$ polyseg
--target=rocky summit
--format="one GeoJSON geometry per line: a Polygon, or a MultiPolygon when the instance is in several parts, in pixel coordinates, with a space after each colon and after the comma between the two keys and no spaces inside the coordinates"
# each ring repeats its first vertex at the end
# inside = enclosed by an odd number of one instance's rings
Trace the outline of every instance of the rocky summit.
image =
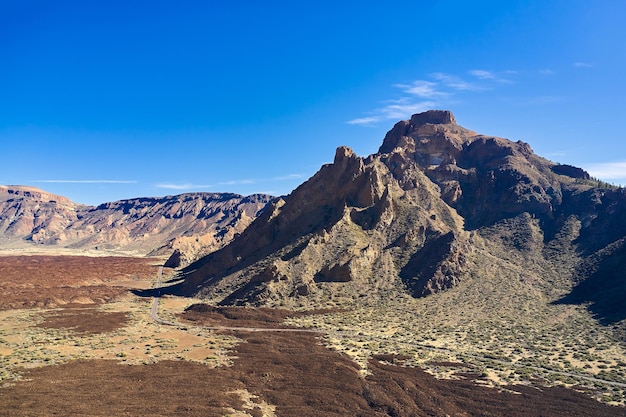
{"type": "Polygon", "coordinates": [[[26,248],[35,246],[41,248],[64,248],[80,250],[116,251],[133,254],[156,256],[168,256],[174,252],[170,263],[174,266],[188,263],[197,257],[220,248],[245,229],[273,197],[259,194],[246,197],[230,193],[190,193],[173,196],[138,198],[105,203],[95,207],[75,203],[65,197],[54,195],[33,187],[15,186],[0,186],[0,248],[26,248]]]}
{"type": "Polygon", "coordinates": [[[274,201],[245,231],[226,246],[190,265],[185,271],[184,290],[225,305],[258,305],[304,307],[328,305],[329,301],[356,302],[378,302],[392,296],[422,297],[447,290],[467,280],[488,279],[526,287],[526,292],[553,302],[588,303],[598,318],[612,323],[626,318],[626,309],[621,301],[626,294],[623,272],[626,266],[626,191],[595,180],[580,168],[558,164],[536,155],[527,143],[478,134],[459,125],[450,111],[427,111],[397,123],[386,135],[378,153],[362,158],[346,147],[338,147],[333,163],[322,166],[318,172],[289,195],[274,201]]]}

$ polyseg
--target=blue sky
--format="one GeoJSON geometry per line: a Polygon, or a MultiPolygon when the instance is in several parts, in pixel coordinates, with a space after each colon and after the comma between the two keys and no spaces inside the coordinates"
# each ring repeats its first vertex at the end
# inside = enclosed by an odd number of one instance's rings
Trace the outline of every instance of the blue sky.
{"type": "Polygon", "coordinates": [[[62,1],[0,0],[0,184],[32,185],[88,205],[138,196],[159,196],[194,191],[287,194],[333,158],[336,147],[346,144],[363,156],[376,152],[385,134],[397,121],[431,108],[453,110],[459,124],[478,132],[528,142],[535,152],[556,162],[577,165],[610,182],[626,184],[626,4],[623,0],[583,1],[407,1],[311,2],[263,1],[62,1]]]}

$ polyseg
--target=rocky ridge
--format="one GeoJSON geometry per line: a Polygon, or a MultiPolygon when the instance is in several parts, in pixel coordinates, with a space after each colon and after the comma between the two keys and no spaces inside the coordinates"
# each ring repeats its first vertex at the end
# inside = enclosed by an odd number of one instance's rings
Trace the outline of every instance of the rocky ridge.
{"type": "MultiPolygon", "coordinates": [[[[387,134],[378,152],[363,159],[346,147],[338,148],[333,163],[324,166],[311,178],[287,196],[275,201],[238,237],[226,246],[189,266],[185,272],[184,291],[214,300],[221,304],[284,305],[308,307],[339,299],[346,301],[383,299],[391,294],[419,297],[443,291],[478,277],[498,279],[499,275],[525,283],[529,292],[556,302],[609,264],[612,271],[624,270],[626,260],[621,256],[626,238],[626,194],[624,190],[591,180],[586,172],[578,168],[554,163],[535,154],[527,143],[478,134],[457,124],[454,115],[448,111],[429,111],[397,123],[387,134]]],[[[611,316],[614,322],[626,318],[626,309],[597,311],[598,316],[611,316]]],[[[622,278],[606,283],[617,299],[623,299],[622,278]]],[[[585,294],[586,302],[595,303],[593,291],[585,294]]]]}
{"type": "Polygon", "coordinates": [[[17,243],[29,243],[44,247],[58,247],[81,249],[113,250],[153,256],[168,256],[175,250],[179,255],[179,262],[185,264],[198,257],[221,247],[246,228],[273,197],[257,194],[245,197],[228,193],[191,193],[155,198],[138,198],[105,203],[96,207],[77,204],[64,197],[51,194],[33,187],[13,186],[0,186],[0,246],[8,247],[17,243]]]}

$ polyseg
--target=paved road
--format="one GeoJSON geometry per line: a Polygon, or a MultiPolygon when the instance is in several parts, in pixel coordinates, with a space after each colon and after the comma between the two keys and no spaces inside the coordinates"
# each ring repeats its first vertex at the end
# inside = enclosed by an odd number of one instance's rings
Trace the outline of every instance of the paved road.
{"type": "Polygon", "coordinates": [[[151,316],[152,320],[160,324],[164,325],[179,326],[184,326],[181,324],[171,322],[161,319],[158,315],[158,310],[159,306],[161,282],[162,280],[163,266],[159,267],[156,285],[155,288],[157,292],[155,297],[153,297],[153,302],[151,310],[151,316]]]}

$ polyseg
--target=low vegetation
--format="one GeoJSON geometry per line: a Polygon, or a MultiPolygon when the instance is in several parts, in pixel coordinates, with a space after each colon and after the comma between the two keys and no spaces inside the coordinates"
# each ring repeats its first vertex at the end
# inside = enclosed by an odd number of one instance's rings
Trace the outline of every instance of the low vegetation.
{"type": "Polygon", "coordinates": [[[621,331],[597,323],[584,306],[553,304],[541,299],[534,299],[497,282],[486,283],[481,281],[480,288],[471,282],[466,282],[446,292],[421,299],[399,297],[369,306],[333,314],[289,319],[289,324],[323,329],[326,333],[325,343],[337,351],[347,354],[360,364],[366,374],[368,359],[377,354],[398,354],[407,358],[406,364],[422,367],[438,377],[448,377],[451,369],[437,365],[441,362],[465,363],[486,377],[485,383],[494,386],[505,384],[530,384],[541,380],[542,384],[584,388],[597,400],[624,405],[626,386],[626,369],[624,365],[626,350],[621,331]]]}
{"type": "MultiPolygon", "coordinates": [[[[386,298],[357,300],[336,298],[337,309],[298,311],[208,306],[195,299],[163,295],[158,315],[163,319],[180,323],[179,327],[157,324],[149,317],[152,299],[139,297],[128,291],[106,302],[0,310],[0,416],[67,414],[98,416],[148,415],[223,416],[343,416],[347,415],[384,416],[460,415],[461,410],[469,415],[546,416],[568,415],[626,416],[626,407],[613,405],[624,403],[626,353],[618,331],[598,324],[583,306],[555,304],[531,297],[524,283],[505,285],[475,277],[445,292],[419,300],[390,291],[386,298]],[[320,333],[209,330],[206,325],[265,329],[310,327],[320,333]]],[[[149,288],[154,282],[154,275],[129,281],[121,275],[116,282],[133,282],[132,288],[149,288]]]]}

